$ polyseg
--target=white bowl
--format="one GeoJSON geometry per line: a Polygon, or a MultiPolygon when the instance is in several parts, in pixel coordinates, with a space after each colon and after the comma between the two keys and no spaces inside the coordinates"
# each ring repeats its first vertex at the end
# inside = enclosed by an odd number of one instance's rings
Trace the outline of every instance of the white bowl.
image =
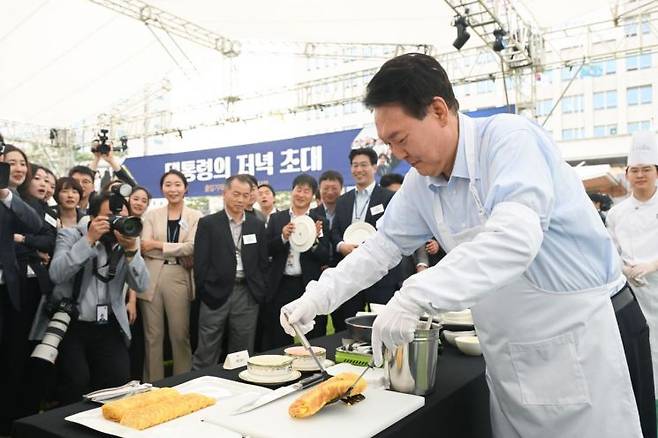
{"type": "Polygon", "coordinates": [[[455,338],[455,341],[459,350],[466,355],[477,356],[481,355],[482,353],[478,338],[475,336],[459,336],[455,338]]]}
{"type": "MultiPolygon", "coordinates": [[[[303,346],[295,346],[293,347],[289,347],[284,350],[285,354],[293,358],[293,367],[303,369],[317,367],[315,360],[313,358],[303,346]]],[[[322,364],[326,359],[326,349],[320,347],[312,346],[313,352],[322,364]]]]}
{"type": "Polygon", "coordinates": [[[288,376],[292,373],[292,366],[293,358],[282,355],[261,355],[249,358],[247,364],[247,369],[251,375],[268,378],[278,378],[288,376]]]}
{"type": "Polygon", "coordinates": [[[450,344],[454,346],[456,346],[456,344],[455,340],[457,337],[464,336],[475,336],[476,332],[473,330],[461,331],[457,331],[443,330],[443,334],[446,341],[450,344]]]}

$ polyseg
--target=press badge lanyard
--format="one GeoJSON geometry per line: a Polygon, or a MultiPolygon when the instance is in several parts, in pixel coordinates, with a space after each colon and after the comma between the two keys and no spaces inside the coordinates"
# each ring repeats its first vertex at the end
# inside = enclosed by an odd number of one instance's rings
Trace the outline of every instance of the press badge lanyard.
{"type": "MultiPolygon", "coordinates": [[[[354,209],[354,215],[353,222],[357,221],[361,221],[362,219],[361,219],[368,206],[370,202],[371,196],[371,192],[368,196],[366,201],[362,207],[359,213],[357,214],[358,203],[357,201],[358,193],[358,192],[355,188],[355,195],[354,206],[353,211],[354,209]]],[[[365,216],[364,218],[363,220],[365,220],[365,216]]]]}
{"type": "Polygon", "coordinates": [[[101,268],[108,266],[108,276],[102,275],[98,270],[98,260],[96,256],[93,260],[93,274],[96,280],[98,295],[98,300],[96,308],[96,324],[105,324],[109,322],[108,285],[111,280],[116,276],[116,269],[120,259],[123,256],[124,252],[122,248],[117,246],[110,251],[105,246],[105,251],[107,255],[107,261],[101,268]]]}

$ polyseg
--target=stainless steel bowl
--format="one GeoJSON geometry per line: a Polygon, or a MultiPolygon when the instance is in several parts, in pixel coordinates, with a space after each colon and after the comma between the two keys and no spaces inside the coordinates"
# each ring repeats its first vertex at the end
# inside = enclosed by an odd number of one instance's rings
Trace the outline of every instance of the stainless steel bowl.
{"type": "Polygon", "coordinates": [[[371,343],[372,326],[377,315],[362,315],[360,316],[354,316],[346,319],[345,322],[346,323],[350,339],[357,342],[364,342],[371,343]]]}

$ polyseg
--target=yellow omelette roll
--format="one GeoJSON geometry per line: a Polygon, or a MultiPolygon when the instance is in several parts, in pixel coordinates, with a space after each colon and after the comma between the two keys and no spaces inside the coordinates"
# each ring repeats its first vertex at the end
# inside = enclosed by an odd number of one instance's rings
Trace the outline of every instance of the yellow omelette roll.
{"type": "Polygon", "coordinates": [[[124,415],[119,423],[135,429],[142,430],[160,424],[196,411],[215,404],[215,399],[200,394],[190,393],[166,399],[154,404],[134,409],[124,415]]]}
{"type": "MultiPolygon", "coordinates": [[[[305,418],[313,415],[325,406],[325,404],[337,397],[342,396],[353,383],[358,380],[359,375],[352,373],[347,372],[339,374],[316,386],[301,396],[289,406],[289,415],[294,418],[305,418]]],[[[351,391],[349,395],[354,395],[362,393],[368,385],[364,379],[360,379],[351,391]]]]}
{"type": "Polygon", "coordinates": [[[120,422],[124,415],[128,412],[137,408],[151,405],[152,404],[157,403],[166,399],[178,396],[179,392],[175,389],[171,388],[156,388],[147,392],[138,394],[115,401],[104,404],[102,408],[103,417],[112,421],[120,422]]]}

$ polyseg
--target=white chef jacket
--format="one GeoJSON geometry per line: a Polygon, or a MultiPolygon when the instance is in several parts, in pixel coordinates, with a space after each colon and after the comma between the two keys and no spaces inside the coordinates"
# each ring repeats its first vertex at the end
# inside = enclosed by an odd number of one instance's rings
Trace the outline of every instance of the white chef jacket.
{"type": "Polygon", "coordinates": [[[651,198],[645,202],[640,201],[632,195],[610,209],[607,218],[607,227],[621,255],[622,260],[627,264],[637,264],[655,261],[658,257],[658,189],[651,198]]]}
{"type": "MultiPolygon", "coordinates": [[[[558,149],[545,130],[524,117],[508,114],[476,119],[475,154],[477,158],[475,173],[476,187],[488,220],[483,231],[471,242],[460,245],[435,266],[405,280],[402,290],[428,306],[428,310],[458,310],[473,306],[481,296],[507,284],[524,274],[538,288],[556,292],[567,292],[612,284],[620,278],[620,262],[616,249],[586,193],[579,177],[561,158],[558,149]]],[[[433,236],[445,247],[435,219],[437,199],[442,201],[444,218],[453,233],[478,225],[471,219],[479,217],[470,192],[464,145],[464,115],[460,114],[460,133],[455,163],[450,178],[421,176],[413,167],[377,224],[377,233],[362,245],[336,269],[323,271],[320,283],[311,282],[306,290],[333,310],[343,300],[372,284],[398,263],[402,255],[408,255],[433,236]]]]}

